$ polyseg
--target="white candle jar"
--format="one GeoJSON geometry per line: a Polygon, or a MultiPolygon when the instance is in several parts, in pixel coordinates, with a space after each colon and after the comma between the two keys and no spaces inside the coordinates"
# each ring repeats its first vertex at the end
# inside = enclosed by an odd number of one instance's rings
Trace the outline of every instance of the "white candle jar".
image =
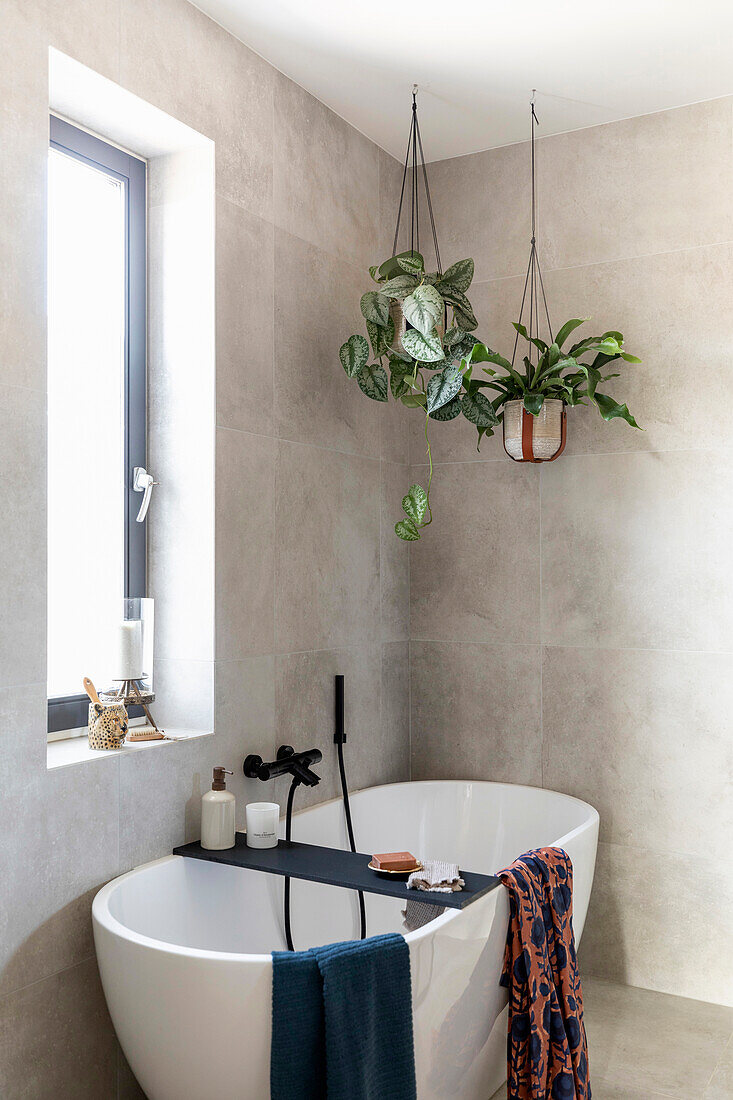
{"type": "Polygon", "coordinates": [[[258,849],[273,848],[277,846],[280,807],[277,803],[258,802],[248,804],[245,811],[246,821],[246,836],[247,846],[258,849]]]}
{"type": "Polygon", "coordinates": [[[153,620],[154,600],[146,598],[134,597],[124,599],[122,618],[116,629],[115,636],[113,678],[116,682],[136,681],[141,690],[152,692],[153,688],[153,620]]]}

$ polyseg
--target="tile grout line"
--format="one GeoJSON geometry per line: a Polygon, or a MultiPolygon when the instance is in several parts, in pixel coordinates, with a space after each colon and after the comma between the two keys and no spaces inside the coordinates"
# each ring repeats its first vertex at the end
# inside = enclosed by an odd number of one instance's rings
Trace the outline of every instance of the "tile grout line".
{"type": "Polygon", "coordinates": [[[600,645],[592,645],[577,643],[554,643],[538,640],[520,642],[488,641],[468,639],[442,638],[419,636],[410,640],[435,644],[486,646],[490,648],[527,648],[536,647],[560,649],[578,649],[588,652],[622,652],[663,653],[681,655],[733,656],[733,649],[674,649],[662,647],[656,647],[600,645]]]}

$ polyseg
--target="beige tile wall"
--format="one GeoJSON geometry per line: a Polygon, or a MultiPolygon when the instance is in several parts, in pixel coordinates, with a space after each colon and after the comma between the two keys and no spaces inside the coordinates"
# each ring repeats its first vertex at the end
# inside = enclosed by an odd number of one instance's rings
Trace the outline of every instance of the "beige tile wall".
{"type": "MultiPolygon", "coordinates": [[[[539,241],[552,320],[591,315],[597,329],[620,328],[643,364],[628,368],[614,395],[627,401],[645,430],[637,433],[620,421],[607,425],[591,410],[571,410],[567,454],[551,466],[525,467],[509,464],[498,439],[486,440],[477,455],[473,430],[459,420],[435,427],[434,526],[411,551],[412,776],[455,774],[539,784],[585,798],[601,811],[601,837],[595,883],[581,955],[585,973],[704,1000],[731,1003],[733,958],[722,946],[733,938],[730,862],[733,750],[731,722],[733,473],[728,458],[732,420],[728,412],[733,330],[733,163],[732,100],[727,98],[538,141],[539,241]]],[[[479,333],[498,350],[510,353],[528,253],[528,145],[522,144],[431,165],[431,180],[443,251],[450,260],[474,255],[478,281],[469,292],[481,322],[479,333]]],[[[422,438],[416,429],[410,440],[414,478],[425,475],[422,438]]]]}
{"type": "MultiPolygon", "coordinates": [[[[409,777],[409,568],[407,551],[382,532],[385,503],[407,480],[409,455],[401,425],[362,397],[340,370],[336,349],[358,322],[365,269],[389,247],[401,166],[183,0],[0,0],[3,50],[0,78],[0,262],[5,273],[0,290],[0,607],[0,1095],[45,1100],[50,1096],[131,1100],[142,1095],[116,1045],[98,981],[90,928],[90,900],[102,882],[197,835],[201,797],[217,762],[233,769],[240,821],[246,799],[262,794],[240,774],[248,750],[270,757],[281,742],[317,744],[324,751],[323,783],[309,798],[336,794],[332,706],[332,675],[346,673],[349,738],[347,765],[353,788],[409,777]],[[45,196],[49,44],[71,55],[213,139],[216,144],[217,468],[216,525],[216,737],[49,772],[45,764],[45,196]]],[[[190,678],[209,675],[200,654],[186,652],[190,678]]]]}

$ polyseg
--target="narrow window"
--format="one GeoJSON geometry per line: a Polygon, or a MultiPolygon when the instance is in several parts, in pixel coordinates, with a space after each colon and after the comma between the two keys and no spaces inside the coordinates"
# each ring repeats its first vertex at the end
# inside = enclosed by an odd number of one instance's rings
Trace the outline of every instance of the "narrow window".
{"type": "Polygon", "coordinates": [[[48,177],[48,733],[82,728],[87,721],[87,701],[81,686],[82,676],[99,677],[98,689],[106,688],[109,671],[105,653],[112,624],[119,620],[123,596],[145,596],[145,524],[135,523],[141,496],[133,491],[133,469],[146,464],[146,409],[145,162],[53,116],[51,120],[48,177]]]}

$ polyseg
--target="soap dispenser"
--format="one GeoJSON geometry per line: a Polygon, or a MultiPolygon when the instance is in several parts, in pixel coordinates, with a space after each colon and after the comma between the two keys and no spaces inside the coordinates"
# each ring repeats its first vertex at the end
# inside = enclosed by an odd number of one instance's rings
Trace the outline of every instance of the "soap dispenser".
{"type": "Polygon", "coordinates": [[[213,779],[211,791],[206,792],[202,798],[201,847],[210,850],[222,850],[232,848],[235,844],[235,796],[226,790],[225,774],[234,774],[221,766],[213,768],[213,779]]]}

